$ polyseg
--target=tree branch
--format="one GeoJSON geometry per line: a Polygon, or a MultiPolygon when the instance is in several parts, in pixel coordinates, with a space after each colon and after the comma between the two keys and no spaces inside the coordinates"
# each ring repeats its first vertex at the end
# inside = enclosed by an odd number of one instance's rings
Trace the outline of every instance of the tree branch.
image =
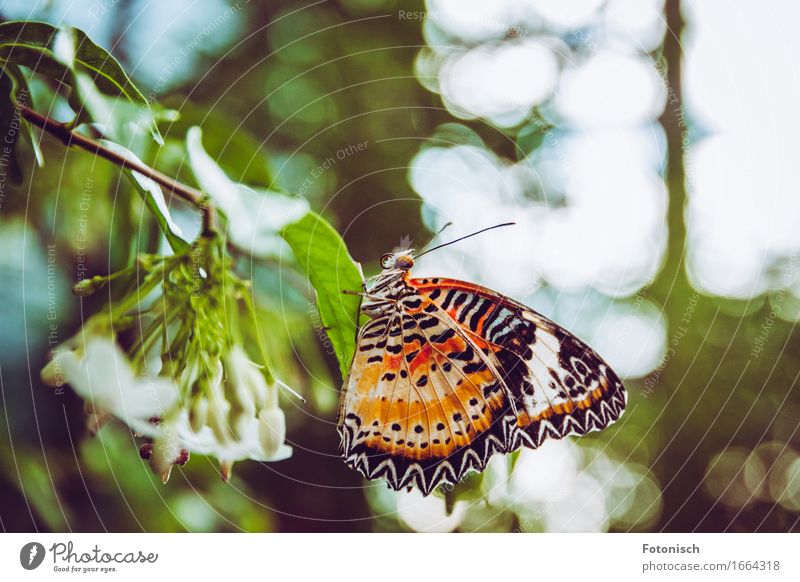
{"type": "Polygon", "coordinates": [[[75,131],[63,123],[56,121],[37,112],[21,104],[16,104],[22,116],[29,122],[61,140],[67,146],[76,146],[107,160],[123,168],[129,169],[147,177],[199,209],[203,219],[202,234],[207,237],[215,232],[215,215],[214,208],[210,205],[202,192],[185,184],[179,182],[139,161],[107,148],[97,141],[75,131]]]}
{"type": "Polygon", "coordinates": [[[666,64],[666,74],[665,78],[668,95],[668,104],[659,120],[664,129],[667,140],[667,156],[666,179],[669,191],[668,222],[669,243],[664,272],[665,277],[671,280],[673,285],[679,284],[688,285],[686,277],[685,266],[687,247],[687,229],[684,216],[687,198],[685,166],[683,141],[687,122],[684,110],[682,82],[682,65],[683,53],[681,43],[684,25],[681,9],[681,0],[666,0],[664,11],[667,28],[663,45],[663,57],[666,64]]]}

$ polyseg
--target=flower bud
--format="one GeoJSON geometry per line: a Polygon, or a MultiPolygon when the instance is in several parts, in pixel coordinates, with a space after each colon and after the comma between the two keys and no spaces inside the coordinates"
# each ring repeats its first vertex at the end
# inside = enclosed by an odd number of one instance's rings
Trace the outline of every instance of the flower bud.
{"type": "MultiPolygon", "coordinates": [[[[199,381],[200,367],[200,360],[196,357],[192,357],[187,363],[181,372],[178,381],[181,386],[193,386],[199,381]]],[[[162,355],[162,368],[167,369],[176,368],[177,361],[174,356],[170,351],[165,351],[162,355]]]]}
{"type": "Polygon", "coordinates": [[[152,444],[151,453],[149,460],[151,467],[155,473],[160,475],[164,484],[166,484],[170,477],[172,468],[181,455],[182,450],[176,438],[171,438],[169,435],[164,438],[160,438],[152,444]]]}
{"type": "Polygon", "coordinates": [[[72,293],[77,296],[82,297],[90,296],[92,294],[105,284],[107,278],[96,276],[91,278],[82,280],[72,286],[72,293]]]}
{"type": "Polygon", "coordinates": [[[192,403],[189,413],[189,421],[191,429],[195,432],[199,432],[208,422],[208,417],[209,403],[207,398],[202,395],[198,395],[192,403]]]}
{"type": "Polygon", "coordinates": [[[226,460],[220,460],[220,475],[223,481],[227,483],[230,480],[232,473],[233,462],[226,460]]]}
{"type": "MultiPolygon", "coordinates": [[[[248,357],[245,351],[241,346],[237,345],[232,349],[229,360],[231,368],[234,368],[239,384],[240,398],[244,401],[251,403],[258,409],[262,408],[267,404],[268,388],[264,377],[261,371],[248,357]]],[[[255,408],[251,413],[255,415],[255,408]]]]}
{"type": "Polygon", "coordinates": [[[170,464],[165,467],[159,472],[162,482],[162,484],[166,485],[170,478],[173,465],[170,464]]]}
{"type": "Polygon", "coordinates": [[[229,424],[228,413],[230,409],[230,404],[226,401],[219,398],[209,402],[208,413],[208,424],[217,439],[221,443],[226,443],[231,441],[232,437],[229,424]]]}
{"type": "Polygon", "coordinates": [[[280,408],[276,407],[261,410],[258,417],[258,426],[259,440],[264,451],[264,455],[268,457],[274,456],[278,451],[285,440],[286,433],[285,416],[283,411],[280,408]]]}
{"type": "Polygon", "coordinates": [[[99,431],[110,419],[111,415],[104,411],[99,410],[96,412],[90,413],[87,417],[86,422],[86,426],[89,433],[92,437],[96,436],[99,431]]]}
{"type": "Polygon", "coordinates": [[[240,410],[232,410],[229,416],[229,424],[234,438],[240,441],[244,440],[246,437],[248,425],[252,422],[256,422],[255,415],[249,415],[245,412],[239,409],[240,410]]]}
{"type": "Polygon", "coordinates": [[[177,457],[174,461],[174,465],[175,464],[179,466],[183,466],[189,461],[190,455],[189,450],[185,448],[181,448],[177,457]]]}
{"type": "Polygon", "coordinates": [[[256,411],[256,405],[253,394],[249,387],[248,376],[254,366],[246,357],[240,347],[236,346],[226,360],[226,365],[224,383],[225,396],[233,406],[234,411],[249,417],[255,417],[256,411]]]}
{"type": "Polygon", "coordinates": [[[58,359],[60,354],[55,353],[52,359],[42,369],[40,373],[40,378],[45,385],[55,388],[60,388],[65,382],[61,364],[58,359]]]}

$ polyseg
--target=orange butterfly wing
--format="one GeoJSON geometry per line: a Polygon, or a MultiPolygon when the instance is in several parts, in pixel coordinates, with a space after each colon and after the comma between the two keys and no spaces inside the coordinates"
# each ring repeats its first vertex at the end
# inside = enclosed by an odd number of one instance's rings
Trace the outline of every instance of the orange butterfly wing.
{"type": "Polygon", "coordinates": [[[398,312],[372,321],[361,329],[356,354],[342,394],[338,423],[345,462],[370,479],[385,477],[393,489],[416,485],[426,496],[442,482],[456,483],[470,470],[483,470],[493,453],[513,451],[521,446],[536,448],[547,438],[557,438],[602,429],[622,415],[627,399],[623,385],[611,368],[586,344],[556,324],[519,303],[483,287],[451,279],[405,279],[412,292],[398,301],[398,312]]]}
{"type": "Polygon", "coordinates": [[[471,337],[488,344],[497,360],[497,367],[506,386],[510,389],[515,409],[516,430],[506,448],[513,451],[521,445],[534,448],[540,445],[545,438],[560,438],[572,434],[579,435],[604,428],[617,420],[626,406],[627,394],[621,381],[608,364],[581,340],[555,323],[522,304],[484,287],[452,279],[413,279],[408,282],[423,296],[433,301],[471,337]]]}
{"type": "Polygon", "coordinates": [[[361,332],[356,353],[340,404],[339,423],[343,453],[346,463],[371,479],[384,476],[394,490],[414,484],[427,495],[441,482],[457,482],[470,470],[482,470],[492,453],[505,450],[505,443],[509,441],[508,425],[504,425],[510,406],[486,355],[456,326],[425,311],[436,308],[430,301],[414,298],[407,301],[408,306],[402,314],[368,324],[361,332]]]}

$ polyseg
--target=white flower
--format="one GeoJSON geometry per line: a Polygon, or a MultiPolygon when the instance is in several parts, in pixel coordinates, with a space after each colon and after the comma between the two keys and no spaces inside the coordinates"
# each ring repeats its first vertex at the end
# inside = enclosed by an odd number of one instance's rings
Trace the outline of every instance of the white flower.
{"type": "MultiPolygon", "coordinates": [[[[110,413],[141,434],[155,436],[159,430],[149,419],[164,417],[174,406],[178,397],[177,388],[172,382],[164,378],[137,377],[124,353],[110,340],[94,337],[88,341],[82,358],[78,350],[57,349],[53,357],[54,367],[59,370],[65,381],[95,410],[110,413]]],[[[46,375],[47,366],[42,375],[46,375]]]]}
{"type": "Polygon", "coordinates": [[[276,455],[283,449],[286,433],[285,415],[280,408],[276,407],[271,409],[263,409],[258,416],[258,432],[259,438],[262,448],[267,455],[276,455]]]}
{"type": "Polygon", "coordinates": [[[117,417],[135,431],[152,439],[140,452],[166,483],[173,465],[185,463],[190,452],[217,457],[221,463],[223,477],[227,480],[234,462],[248,459],[265,462],[279,461],[290,457],[293,449],[285,444],[286,428],[284,413],[278,406],[278,387],[267,383],[261,371],[249,360],[242,346],[235,346],[227,356],[208,365],[208,377],[202,377],[199,365],[190,365],[184,370],[178,381],[200,386],[200,392],[188,400],[179,403],[179,391],[175,383],[164,377],[136,376],[126,356],[113,341],[94,336],[87,342],[85,350],[62,347],[56,349],[52,360],[42,371],[42,379],[54,386],[66,381],[85,400],[91,412],[88,422],[94,433],[109,415],[117,417]]]}
{"type": "Polygon", "coordinates": [[[292,448],[281,441],[277,446],[265,447],[260,437],[259,430],[261,424],[257,418],[244,419],[237,425],[238,438],[220,440],[213,430],[208,426],[204,426],[198,431],[194,431],[189,423],[188,415],[184,411],[171,427],[165,427],[165,431],[175,430],[178,442],[183,446],[193,452],[215,456],[221,461],[233,462],[248,459],[266,462],[280,461],[289,458],[292,453],[292,448]]]}
{"type": "Polygon", "coordinates": [[[233,182],[206,152],[203,147],[201,128],[192,126],[187,133],[186,139],[190,166],[196,179],[204,191],[208,193],[215,205],[221,209],[228,218],[229,226],[226,234],[235,244],[256,256],[276,255],[284,245],[278,233],[286,226],[302,218],[309,210],[308,202],[304,199],[288,196],[277,191],[255,190],[243,184],[233,182]]]}
{"type": "MultiPolygon", "coordinates": [[[[163,450],[174,452],[182,447],[196,453],[218,457],[221,465],[223,477],[228,480],[233,462],[248,459],[265,462],[273,462],[290,458],[293,449],[285,444],[286,429],[284,412],[278,406],[278,387],[267,383],[262,373],[254,363],[249,360],[243,348],[236,344],[224,359],[224,364],[218,364],[214,374],[204,385],[204,392],[196,396],[188,408],[166,422],[162,427],[162,434],[159,439],[163,450]]],[[[156,469],[163,473],[165,468],[160,466],[156,469]]]]}
{"type": "Polygon", "coordinates": [[[277,386],[269,386],[260,370],[248,357],[244,349],[239,345],[234,345],[226,360],[226,370],[227,378],[232,387],[238,403],[245,408],[261,409],[265,407],[278,407],[278,395],[277,386]]]}

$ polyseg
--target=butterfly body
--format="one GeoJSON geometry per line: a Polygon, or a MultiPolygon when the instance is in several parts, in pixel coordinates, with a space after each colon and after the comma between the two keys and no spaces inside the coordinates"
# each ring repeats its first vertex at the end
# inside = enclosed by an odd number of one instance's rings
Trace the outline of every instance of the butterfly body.
{"type": "Polygon", "coordinates": [[[383,256],[383,271],[365,291],[361,309],[371,320],[360,329],[355,356],[340,399],[338,425],[345,462],[369,479],[384,477],[392,489],[416,486],[426,495],[442,483],[457,483],[468,471],[482,471],[493,454],[510,452],[523,446],[536,449],[546,438],[557,438],[601,429],[615,421],[623,412],[627,397],[619,378],[586,344],[551,321],[519,303],[478,285],[446,278],[411,278],[412,256],[409,250],[383,256]]]}

